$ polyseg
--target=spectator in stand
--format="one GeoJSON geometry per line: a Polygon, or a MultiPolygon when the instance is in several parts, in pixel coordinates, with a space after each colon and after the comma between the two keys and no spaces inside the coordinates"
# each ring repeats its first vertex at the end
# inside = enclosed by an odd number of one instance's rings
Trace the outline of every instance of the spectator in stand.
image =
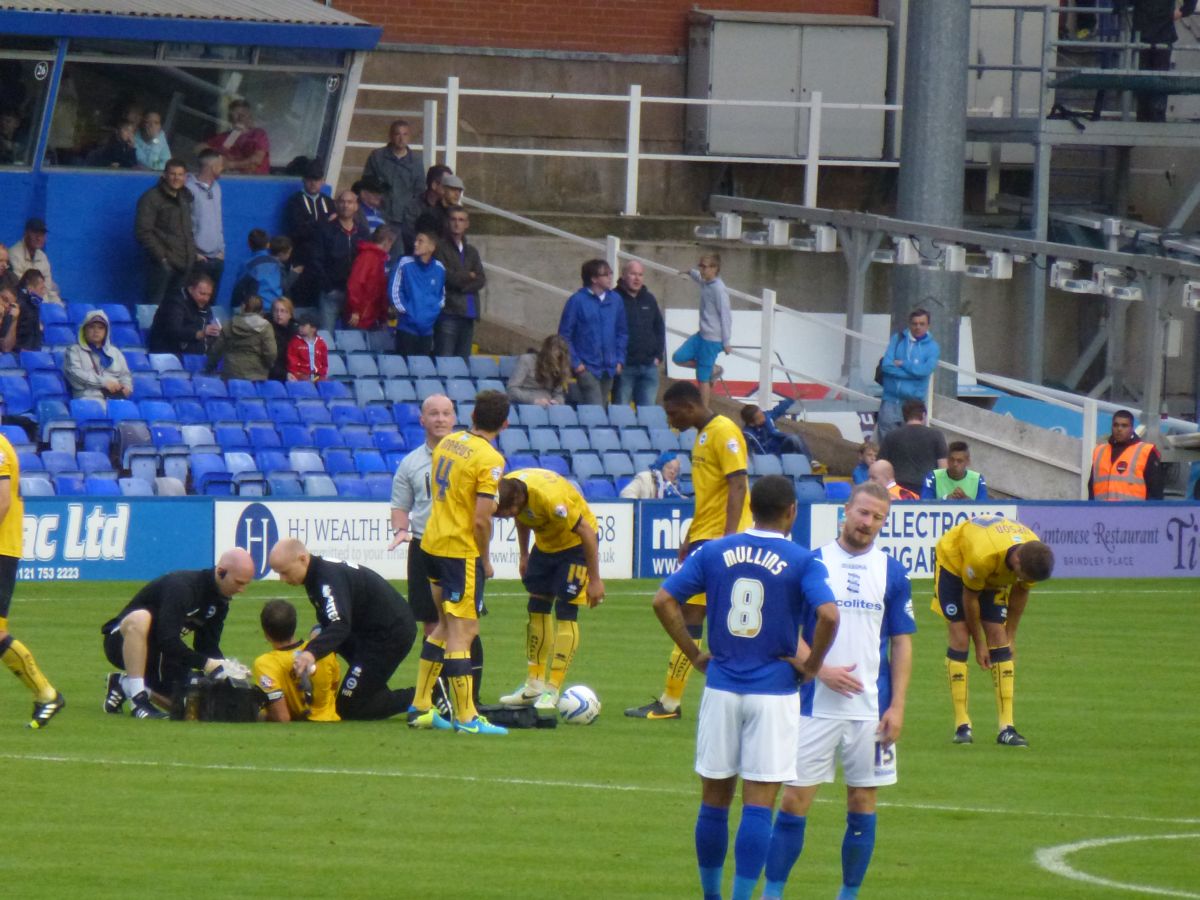
{"type": "Polygon", "coordinates": [[[187,176],[186,185],[192,196],[192,223],[196,254],[195,268],[209,275],[213,282],[215,296],[219,291],[224,268],[225,242],[223,231],[222,190],[219,180],[224,167],[224,162],[220,154],[210,148],[200,152],[198,159],[198,172],[187,176]]]}
{"type": "Polygon", "coordinates": [[[608,406],[613,379],[621,374],[627,351],[628,334],[624,303],[620,296],[612,290],[612,269],[604,259],[591,259],[581,266],[582,287],[567,300],[560,319],[558,332],[566,341],[569,347],[572,369],[576,377],[579,403],[608,406]]]}
{"type": "Polygon", "coordinates": [[[328,348],[326,342],[317,333],[317,321],[312,312],[304,311],[298,316],[298,331],[289,344],[287,356],[287,381],[310,381],[315,382],[325,380],[328,374],[328,348]]]}
{"type": "Polygon", "coordinates": [[[192,195],[186,188],[187,168],[180,159],[171,159],[165,165],[163,174],[158,183],[139,198],[135,224],[135,237],[146,253],[148,267],[146,277],[146,304],[160,305],[165,297],[178,295],[196,260],[191,207],[192,195]]]}
{"type": "Polygon", "coordinates": [[[369,239],[370,234],[358,218],[358,200],[353,191],[346,190],[339,193],[335,202],[336,214],[334,219],[321,224],[318,229],[314,265],[319,272],[320,295],[320,327],[331,332],[336,327],[345,305],[347,283],[359,243],[369,239]]]}
{"type": "Polygon", "coordinates": [[[1119,410],[1113,414],[1110,437],[1094,449],[1092,469],[1088,484],[1088,496],[1090,500],[1111,501],[1162,500],[1164,496],[1164,479],[1159,451],[1153,444],[1143,441],[1134,429],[1134,416],[1129,410],[1119,410]]]}
{"type": "Polygon", "coordinates": [[[438,202],[421,212],[413,227],[417,233],[424,231],[435,233],[440,241],[448,235],[449,208],[460,205],[465,188],[465,184],[460,177],[451,173],[443,174],[441,182],[441,190],[438,202]]]}
{"type": "Polygon", "coordinates": [[[650,466],[647,470],[638,473],[620,492],[621,497],[627,499],[664,499],[683,498],[678,482],[678,478],[681,468],[676,451],[664,451],[650,466]]]}
{"type": "Polygon", "coordinates": [[[616,291],[624,302],[629,339],[624,367],[614,389],[614,403],[627,406],[631,401],[638,406],[654,405],[657,398],[660,366],[665,357],[665,323],[656,297],[644,286],[644,266],[634,259],[624,262],[616,291]]]}
{"type": "Polygon", "coordinates": [[[445,302],[445,268],[441,262],[434,258],[438,237],[433,233],[422,231],[416,235],[413,254],[402,258],[393,271],[388,290],[391,304],[398,312],[396,332],[396,352],[401,355],[431,355],[433,351],[433,329],[445,302]]]}
{"type": "Polygon", "coordinates": [[[723,373],[723,368],[715,363],[722,350],[727,354],[731,352],[732,324],[730,301],[727,289],[720,277],[720,258],[718,254],[709,253],[701,256],[696,269],[683,272],[700,286],[699,331],[693,335],[674,353],[672,360],[676,365],[696,369],[703,406],[708,406],[711,396],[712,385],[723,373]]]}
{"type": "Polygon", "coordinates": [[[436,258],[443,264],[446,274],[445,305],[435,325],[434,344],[434,355],[440,357],[460,356],[465,360],[471,355],[475,322],[480,316],[480,292],[486,285],[486,276],[478,250],[466,241],[466,233],[469,228],[469,216],[464,207],[456,205],[448,208],[447,234],[438,244],[436,258]]]}
{"type": "Polygon", "coordinates": [[[11,164],[24,162],[28,143],[28,129],[24,128],[20,111],[10,107],[0,108],[0,164],[11,164]]]}
{"type": "MultiPolygon", "coordinates": [[[[928,391],[930,379],[937,366],[940,354],[940,348],[929,332],[930,316],[927,310],[918,307],[909,314],[908,328],[892,336],[880,362],[883,390],[875,437],[882,444],[888,433],[904,424],[903,409],[906,401],[912,399],[924,401],[928,391]]],[[[930,470],[930,465],[921,474],[930,470]]]]}
{"type": "Polygon", "coordinates": [[[144,113],[141,124],[134,137],[135,151],[138,165],[152,171],[162,171],[171,155],[167,138],[162,129],[162,120],[161,113],[155,110],[149,110],[144,113]]]}
{"type": "Polygon", "coordinates": [[[135,140],[136,126],[128,122],[121,122],[115,128],[108,140],[87,155],[85,164],[92,167],[134,169],[138,166],[137,154],[135,140]]]}
{"type": "Polygon", "coordinates": [[[347,283],[345,314],[346,325],[350,328],[365,330],[375,330],[386,326],[388,317],[388,282],[387,267],[390,250],[397,237],[395,231],[389,225],[380,225],[374,231],[370,239],[359,242],[357,255],[354,260],[347,283]]]}
{"type": "Polygon", "coordinates": [[[40,350],[43,343],[43,327],[40,316],[40,308],[44,300],[45,280],[39,270],[32,268],[25,270],[17,286],[17,298],[20,316],[17,337],[17,349],[40,350]]]}
{"type": "Polygon", "coordinates": [[[896,479],[902,487],[918,495],[924,486],[925,475],[934,469],[947,467],[948,450],[946,440],[940,431],[926,424],[927,409],[922,399],[909,399],[904,402],[902,409],[904,425],[886,434],[880,446],[880,458],[891,463],[894,469],[896,479]]]}
{"type": "Polygon", "coordinates": [[[571,376],[570,352],[566,342],[558,333],[547,337],[537,352],[530,351],[519,357],[515,368],[507,383],[507,393],[514,403],[544,406],[565,404],[567,389],[571,376]]]}
{"type": "Polygon", "coordinates": [[[214,290],[212,279],[202,272],[194,272],[188,277],[186,286],[175,294],[166,298],[156,311],[147,341],[149,353],[206,354],[221,333],[221,324],[215,320],[211,307],[214,290]]]}
{"type": "Polygon", "coordinates": [[[324,166],[320,160],[314,160],[305,167],[302,183],[302,190],[290,196],[286,203],[284,213],[286,233],[294,247],[293,260],[300,275],[289,296],[300,306],[312,306],[316,304],[319,291],[319,277],[313,265],[318,247],[318,232],[322,223],[335,219],[337,215],[333,200],[322,192],[324,181],[324,166]]]}
{"type": "Polygon", "coordinates": [[[0,244],[0,285],[7,285],[15,289],[18,282],[18,279],[10,269],[10,258],[8,249],[4,245],[0,244]]]}
{"type": "Polygon", "coordinates": [[[985,479],[979,472],[969,469],[970,461],[969,447],[965,442],[956,441],[949,444],[946,467],[933,470],[926,476],[921,494],[922,499],[983,501],[989,498],[985,479]]]}
{"type": "Polygon", "coordinates": [[[388,224],[386,217],[382,214],[382,209],[388,189],[387,185],[370,176],[366,176],[353,184],[351,188],[358,197],[360,218],[372,234],[380,225],[388,224]]]}
{"type": "Polygon", "coordinates": [[[879,453],[879,447],[877,443],[868,440],[861,444],[859,450],[859,460],[852,473],[853,484],[857,485],[869,480],[869,467],[877,460],[879,453]]]}
{"type": "Polygon", "coordinates": [[[404,205],[401,215],[401,227],[402,247],[395,251],[407,255],[412,253],[419,218],[424,214],[440,206],[443,190],[443,178],[453,173],[450,167],[439,164],[430,167],[426,176],[426,190],[412,198],[404,205]]]}
{"type": "Polygon", "coordinates": [[[294,307],[291,299],[285,296],[276,300],[271,309],[271,320],[276,342],[277,353],[275,362],[272,366],[269,375],[269,379],[283,382],[287,380],[287,371],[288,351],[292,340],[298,333],[298,324],[294,318],[294,307]]]}
{"type": "Polygon", "coordinates": [[[386,188],[381,214],[388,223],[397,227],[403,225],[405,209],[409,202],[420,194],[424,185],[422,160],[408,146],[410,135],[410,125],[405,119],[397,119],[390,124],[389,139],[386,145],[371,152],[363,171],[364,180],[370,178],[386,188]]]}
{"type": "Polygon", "coordinates": [[[0,288],[0,353],[10,353],[17,349],[17,344],[19,332],[20,308],[17,300],[16,289],[8,284],[2,284],[0,288]]]}
{"type": "Polygon", "coordinates": [[[240,311],[232,319],[228,327],[217,337],[209,351],[209,369],[215,369],[219,361],[224,361],[220,372],[224,380],[241,379],[251,381],[263,381],[267,379],[276,360],[278,352],[274,330],[271,323],[262,314],[263,302],[260,297],[253,295],[245,300],[240,311]]]}
{"type": "Polygon", "coordinates": [[[869,480],[878,484],[886,489],[893,500],[906,501],[919,500],[918,494],[904,487],[896,482],[894,470],[890,462],[881,458],[869,466],[869,480]]]}
{"type": "MultiPolygon", "coordinates": [[[[1132,7],[1132,30],[1141,42],[1152,46],[1139,52],[1139,69],[1153,71],[1170,71],[1173,46],[1178,39],[1176,24],[1183,18],[1197,14],[1197,0],[1138,0],[1130,3],[1113,3],[1118,12],[1124,7],[1132,7]]],[[[1140,122],[1165,122],[1169,99],[1168,93],[1142,91],[1138,95],[1136,119],[1140,122]]]]}
{"type": "Polygon", "coordinates": [[[20,278],[30,268],[36,268],[45,279],[44,299],[50,302],[62,304],[63,300],[52,277],[50,262],[46,253],[47,231],[46,223],[41,218],[31,218],[26,221],[23,236],[5,255],[7,266],[16,278],[20,278]]]}
{"type": "Polygon", "coordinates": [[[225,162],[225,167],[231,174],[251,174],[266,175],[270,173],[269,139],[264,130],[255,126],[251,106],[245,99],[235,99],[229,105],[230,130],[215,135],[196,147],[196,153],[200,154],[207,147],[218,152],[225,162]]]}
{"type": "Polygon", "coordinates": [[[67,349],[64,361],[64,375],[75,398],[87,398],[104,399],[129,397],[133,391],[131,372],[122,352],[109,341],[109,320],[102,310],[93,310],[86,315],[79,329],[78,341],[67,349]]]}
{"type": "Polygon", "coordinates": [[[274,302],[289,292],[301,271],[289,265],[293,254],[293,246],[291,240],[283,234],[271,238],[264,229],[256,228],[249,233],[248,242],[252,255],[243,266],[233,290],[232,303],[234,307],[241,306],[250,295],[258,295],[262,300],[264,314],[269,314],[274,302]]]}
{"type": "Polygon", "coordinates": [[[795,402],[790,398],[783,398],[770,412],[765,412],[756,405],[750,404],[742,407],[740,413],[743,424],[743,431],[749,451],[754,454],[777,455],[785,453],[803,454],[813,462],[809,448],[801,435],[782,431],[776,425],[777,420],[786,415],[795,402]]]}

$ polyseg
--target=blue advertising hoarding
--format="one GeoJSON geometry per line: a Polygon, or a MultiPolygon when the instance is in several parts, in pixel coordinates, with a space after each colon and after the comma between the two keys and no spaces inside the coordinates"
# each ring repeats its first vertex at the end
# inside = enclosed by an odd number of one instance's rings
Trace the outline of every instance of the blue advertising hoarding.
{"type": "Polygon", "coordinates": [[[23,525],[23,552],[17,579],[27,581],[74,581],[148,580],[172,570],[210,566],[213,558],[213,504],[210,498],[197,497],[147,498],[118,497],[40,498],[26,498],[23,525]]]}

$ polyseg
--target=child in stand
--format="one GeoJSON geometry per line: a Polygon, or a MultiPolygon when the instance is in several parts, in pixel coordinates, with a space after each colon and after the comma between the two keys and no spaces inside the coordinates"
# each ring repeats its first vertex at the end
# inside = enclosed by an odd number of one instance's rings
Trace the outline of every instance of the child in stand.
{"type": "Polygon", "coordinates": [[[702,405],[708,406],[711,397],[712,383],[724,373],[722,367],[715,364],[720,352],[731,353],[731,312],[728,291],[719,276],[720,258],[716,253],[701,255],[696,269],[680,273],[687,275],[700,285],[699,331],[687,339],[673,355],[672,360],[676,365],[696,369],[702,405]]]}
{"type": "Polygon", "coordinates": [[[289,381],[305,380],[314,382],[326,379],[328,374],[328,348],[326,342],[318,335],[317,320],[312,312],[305,310],[297,316],[298,332],[292,339],[288,347],[287,360],[287,377],[289,381]]]}

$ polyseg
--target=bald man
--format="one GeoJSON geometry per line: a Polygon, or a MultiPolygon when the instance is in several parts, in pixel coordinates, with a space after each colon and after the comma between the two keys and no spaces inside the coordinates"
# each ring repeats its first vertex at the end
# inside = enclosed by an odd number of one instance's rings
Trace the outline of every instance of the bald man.
{"type": "Polygon", "coordinates": [[[892,500],[917,500],[920,496],[895,482],[894,466],[888,460],[877,460],[868,467],[868,481],[876,483],[883,487],[888,493],[892,500]]]}
{"type": "Polygon", "coordinates": [[[132,717],[142,719],[160,719],[169,717],[158,706],[169,707],[172,696],[183,686],[190,672],[196,669],[216,678],[239,673],[245,668],[226,660],[219,646],[231,598],[244,590],[254,578],[255,566],[249,552],[236,547],[223,553],[215,567],[169,573],[145,585],[117,616],[102,625],[106,658],[125,674],[116,671],[108,676],[104,710],[112,715],[121,713],[126,699],[130,700],[132,717]],[[183,639],[190,633],[193,638],[191,648],[183,639]]]}
{"type": "Polygon", "coordinates": [[[336,711],[343,720],[376,720],[407,712],[415,693],[412,687],[392,691],[387,682],[412,647],[416,634],[415,620],[406,600],[380,575],[365,567],[310,555],[303,542],[290,538],[279,541],[270,551],[269,564],[285,584],[303,586],[315,610],[320,632],[294,657],[293,674],[297,679],[313,672],[317,662],[335,651],[347,662],[346,673],[336,697],[336,711]]]}

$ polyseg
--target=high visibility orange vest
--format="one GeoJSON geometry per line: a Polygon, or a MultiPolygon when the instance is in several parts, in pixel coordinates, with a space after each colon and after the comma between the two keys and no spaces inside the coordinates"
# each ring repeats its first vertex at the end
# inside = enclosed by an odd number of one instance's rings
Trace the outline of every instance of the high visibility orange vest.
{"type": "Polygon", "coordinates": [[[1154,445],[1143,441],[1137,441],[1127,446],[1114,460],[1112,456],[1112,445],[1108,441],[1096,447],[1093,456],[1092,475],[1094,499],[1098,501],[1126,501],[1147,500],[1147,495],[1144,472],[1154,445]]]}

